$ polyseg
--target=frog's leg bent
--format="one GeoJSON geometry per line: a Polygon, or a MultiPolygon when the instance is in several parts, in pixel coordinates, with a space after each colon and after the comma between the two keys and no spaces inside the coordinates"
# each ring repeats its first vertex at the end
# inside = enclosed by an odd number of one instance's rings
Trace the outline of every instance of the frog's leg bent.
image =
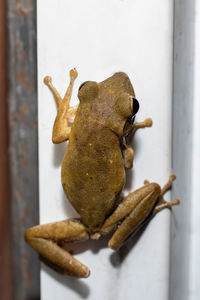
{"type": "Polygon", "coordinates": [[[28,243],[43,257],[52,264],[65,274],[76,277],[88,277],[90,273],[89,269],[83,264],[73,257],[70,253],[63,249],[60,245],[64,242],[80,241],[88,239],[88,235],[85,226],[78,220],[71,219],[69,220],[47,224],[35,226],[28,229],[25,234],[25,238],[28,243]]]}
{"type": "Polygon", "coordinates": [[[78,75],[78,73],[76,69],[72,69],[71,71],[70,69],[70,82],[64,97],[63,100],[60,95],[53,85],[52,83],[52,79],[49,75],[44,78],[44,83],[49,87],[54,96],[56,102],[57,108],[57,115],[54,123],[52,139],[53,143],[60,143],[65,141],[69,139],[70,132],[71,128],[71,124],[72,124],[76,113],[77,107],[71,107],[69,106],[74,82],[78,75]]]}
{"type": "Polygon", "coordinates": [[[116,225],[120,224],[115,232],[109,242],[109,246],[113,249],[118,249],[122,244],[130,235],[132,233],[141,228],[144,223],[152,217],[159,211],[165,208],[169,208],[174,205],[179,205],[179,200],[175,200],[170,202],[166,202],[163,198],[163,194],[171,187],[172,182],[175,178],[175,176],[171,175],[169,180],[162,190],[158,184],[154,183],[149,183],[146,181],[144,186],[126,196],[122,201],[114,212],[105,222],[101,229],[101,233],[105,234],[113,230],[116,225]]]}
{"type": "Polygon", "coordinates": [[[130,145],[130,141],[135,133],[139,128],[151,127],[152,125],[152,119],[148,118],[141,122],[134,123],[132,128],[129,134],[125,137],[124,144],[125,149],[123,150],[124,164],[125,168],[129,169],[132,168],[134,156],[134,151],[132,147],[130,145]]]}

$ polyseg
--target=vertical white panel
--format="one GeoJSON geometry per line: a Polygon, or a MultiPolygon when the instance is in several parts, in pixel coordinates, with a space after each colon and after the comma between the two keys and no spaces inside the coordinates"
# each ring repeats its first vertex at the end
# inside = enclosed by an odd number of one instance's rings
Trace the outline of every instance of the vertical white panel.
{"type": "Polygon", "coordinates": [[[192,162],[192,182],[191,205],[191,220],[190,251],[190,273],[189,298],[187,299],[195,300],[200,298],[200,271],[198,267],[196,267],[200,265],[200,220],[199,216],[200,208],[200,191],[199,187],[200,171],[200,139],[199,135],[200,123],[200,87],[199,83],[200,75],[200,2],[196,0],[195,3],[194,28],[195,37],[194,50],[194,86],[193,84],[194,92],[194,101],[193,124],[193,133],[192,162]]]}
{"type": "Polygon", "coordinates": [[[199,234],[198,227],[199,221],[199,196],[198,185],[199,179],[199,166],[198,162],[199,150],[199,69],[199,12],[195,6],[199,6],[199,1],[193,0],[189,1],[185,0],[181,1],[175,0],[174,23],[174,72],[173,77],[174,81],[173,100],[173,145],[172,149],[173,163],[173,167],[176,173],[177,177],[173,192],[174,195],[179,197],[182,202],[178,209],[173,211],[172,218],[171,262],[170,285],[170,300],[179,300],[200,299],[197,295],[199,292],[198,272],[199,242],[197,238],[199,234]]]}
{"type": "MultiPolygon", "coordinates": [[[[136,120],[142,120],[147,117],[152,117],[154,123],[152,128],[138,131],[134,140],[135,158],[133,170],[127,172],[128,178],[125,193],[143,185],[143,180],[158,181],[162,186],[166,181],[170,173],[171,155],[171,108],[172,24],[172,1],[144,0],[109,1],[91,0],[80,1],[74,0],[41,0],[37,2],[38,12],[38,97],[39,119],[40,217],[41,224],[45,223],[60,220],[77,215],[65,198],[60,181],[60,165],[66,145],[52,145],[51,140],[51,131],[56,112],[54,100],[48,89],[43,83],[44,75],[52,75],[54,84],[63,96],[67,86],[69,69],[76,67],[79,73],[72,99],[72,104],[77,103],[77,89],[82,82],[88,80],[102,81],[117,71],[125,71],[129,76],[134,86],[140,105],[140,111],[136,120]]],[[[169,211],[162,211],[149,225],[138,239],[132,239],[116,253],[106,247],[107,240],[88,242],[74,249],[77,258],[90,267],[92,275],[87,279],[78,280],[61,276],[43,265],[41,275],[41,286],[42,300],[65,299],[132,299],[168,299],[169,255],[169,211]]]]}

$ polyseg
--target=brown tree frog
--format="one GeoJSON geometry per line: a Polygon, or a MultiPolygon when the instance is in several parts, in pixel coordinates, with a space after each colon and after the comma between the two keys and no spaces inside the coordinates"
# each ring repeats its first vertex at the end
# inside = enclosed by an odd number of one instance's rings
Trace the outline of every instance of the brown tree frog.
{"type": "Polygon", "coordinates": [[[67,251],[62,248],[61,243],[90,239],[97,239],[101,236],[114,231],[108,245],[113,249],[118,249],[127,238],[160,210],[176,205],[179,201],[166,202],[163,197],[164,193],[169,189],[175,176],[171,175],[166,185],[161,189],[158,184],[145,181],[145,185],[121,199],[120,194],[123,188],[125,180],[125,168],[132,168],[134,153],[129,141],[137,129],[152,126],[152,120],[147,118],[144,122],[134,123],[135,115],[139,108],[139,104],[135,97],[134,89],[127,75],[121,71],[99,83],[92,81],[86,82],[80,86],[78,94],[80,104],[76,107],[69,106],[74,81],[78,74],[74,68],[70,72],[70,83],[63,100],[52,84],[52,79],[48,76],[44,78],[44,82],[51,90],[55,98],[57,106],[57,114],[54,125],[52,139],[53,143],[60,143],[69,140],[68,146],[62,162],[61,177],[64,190],[70,202],[80,215],[80,219],[71,219],[49,224],[39,225],[28,229],[25,234],[26,241],[44,258],[64,273],[76,277],[88,277],[90,272],[88,268],[76,259],[67,251]]]}

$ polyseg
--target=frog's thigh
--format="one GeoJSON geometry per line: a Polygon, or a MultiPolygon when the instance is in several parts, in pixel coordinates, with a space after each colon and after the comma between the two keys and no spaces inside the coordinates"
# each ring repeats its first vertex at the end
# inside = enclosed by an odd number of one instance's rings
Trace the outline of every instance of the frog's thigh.
{"type": "Polygon", "coordinates": [[[142,226],[143,222],[151,218],[157,213],[162,210],[166,208],[170,208],[175,205],[177,205],[181,202],[178,199],[168,202],[164,200],[163,196],[168,189],[170,189],[173,181],[176,177],[172,174],[165,186],[161,190],[159,185],[155,183],[150,183],[147,181],[145,181],[145,185],[141,188],[129,194],[122,202],[114,212],[107,220],[103,226],[104,231],[108,230],[109,228],[113,228],[113,225],[124,219],[124,220],[115,232],[109,242],[109,246],[114,249],[119,248],[125,239],[133,232],[142,226]],[[148,193],[144,192],[147,188],[149,190],[148,193]]]}
{"type": "Polygon", "coordinates": [[[155,183],[150,183],[135,191],[126,196],[114,212],[106,221],[101,230],[103,234],[106,233],[122,220],[124,220],[117,229],[109,242],[109,246],[114,249],[120,248],[119,247],[127,237],[138,228],[149,215],[151,212],[160,194],[160,186],[155,183]]]}
{"type": "Polygon", "coordinates": [[[66,274],[77,277],[88,277],[90,272],[88,268],[76,259],[68,252],[59,246],[59,243],[63,242],[88,239],[88,235],[84,226],[77,220],[68,220],[64,221],[42,225],[35,226],[28,229],[25,234],[25,238],[28,243],[42,256],[50,262],[60,269],[66,274]]]}

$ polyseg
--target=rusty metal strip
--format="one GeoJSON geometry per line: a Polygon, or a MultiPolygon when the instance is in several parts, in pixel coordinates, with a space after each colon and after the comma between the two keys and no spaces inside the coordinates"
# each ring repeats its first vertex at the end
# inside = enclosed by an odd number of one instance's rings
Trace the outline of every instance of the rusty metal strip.
{"type": "Polygon", "coordinates": [[[38,224],[38,154],[37,127],[37,68],[36,45],[36,1],[8,0],[7,4],[8,32],[9,79],[9,116],[10,136],[9,140],[11,184],[12,240],[13,274],[13,299],[17,300],[30,299],[39,299],[39,261],[37,255],[24,241],[24,231],[29,227],[38,224]]]}
{"type": "Polygon", "coordinates": [[[11,266],[10,227],[10,210],[9,187],[9,170],[8,163],[9,165],[8,156],[8,131],[7,108],[7,63],[6,30],[6,1],[0,1],[0,65],[0,283],[1,299],[10,300],[12,299],[11,266]]]}

